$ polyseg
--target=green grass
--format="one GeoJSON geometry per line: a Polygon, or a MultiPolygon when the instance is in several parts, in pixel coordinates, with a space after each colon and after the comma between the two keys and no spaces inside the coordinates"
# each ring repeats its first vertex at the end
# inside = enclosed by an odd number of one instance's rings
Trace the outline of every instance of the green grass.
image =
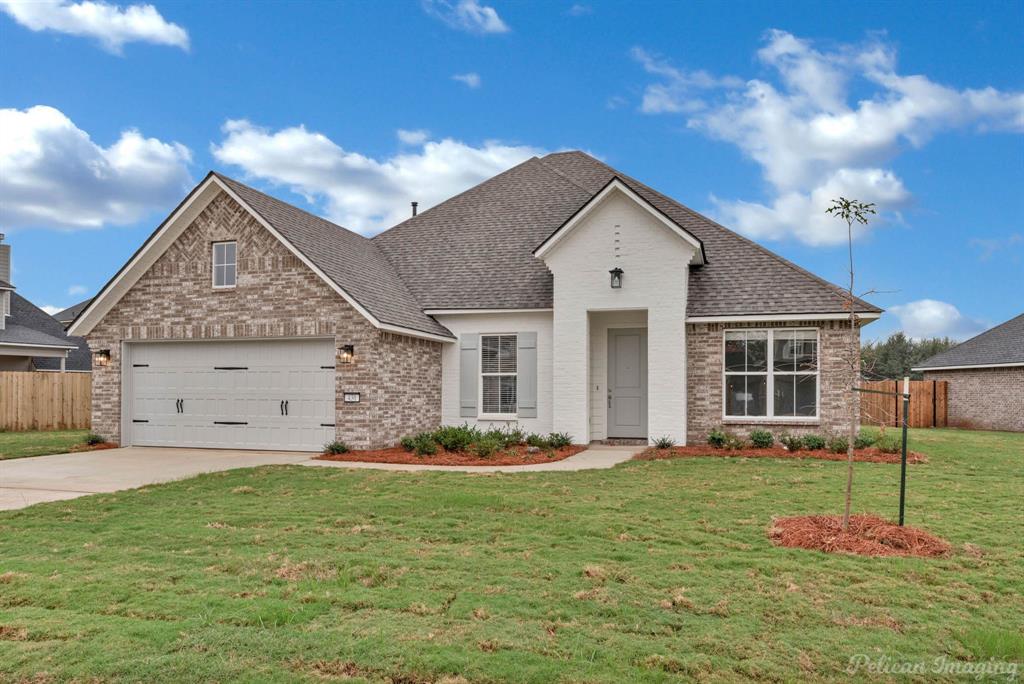
{"type": "MultiPolygon", "coordinates": [[[[850,656],[860,653],[903,661],[1022,659],[1024,547],[1020,542],[1024,493],[1024,435],[914,430],[911,445],[931,459],[909,469],[908,521],[949,539],[955,552],[945,559],[875,559],[774,548],[764,534],[774,515],[841,511],[845,464],[836,462],[706,458],[631,463],[606,471],[517,475],[410,474],[299,467],[270,467],[207,475],[175,483],[0,513],[0,682],[47,674],[55,681],[322,681],[332,679],[425,682],[460,673],[467,681],[600,682],[748,679],[782,681],[843,679],[850,656]]],[[[855,510],[896,516],[899,466],[857,463],[854,496],[855,510]]],[[[861,671],[864,680],[890,679],[861,671]]]]}
{"type": "Polygon", "coordinates": [[[0,460],[43,455],[64,453],[75,447],[85,443],[89,430],[60,430],[54,431],[0,432],[0,460]]]}

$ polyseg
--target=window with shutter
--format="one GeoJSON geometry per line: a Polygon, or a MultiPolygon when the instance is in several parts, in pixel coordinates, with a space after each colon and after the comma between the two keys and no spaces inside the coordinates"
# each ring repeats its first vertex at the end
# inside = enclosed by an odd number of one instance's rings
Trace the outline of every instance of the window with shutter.
{"type": "Polygon", "coordinates": [[[514,417],[517,411],[517,335],[480,335],[480,356],[481,396],[480,409],[481,417],[514,417]]]}

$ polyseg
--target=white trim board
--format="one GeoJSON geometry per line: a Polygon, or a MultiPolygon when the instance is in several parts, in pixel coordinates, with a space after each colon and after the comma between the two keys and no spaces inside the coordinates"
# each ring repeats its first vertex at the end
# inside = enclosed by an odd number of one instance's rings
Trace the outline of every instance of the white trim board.
{"type": "MultiPolygon", "coordinates": [[[[849,319],[849,313],[809,313],[807,314],[756,314],[712,316],[691,316],[686,318],[686,323],[713,323],[736,322],[774,322],[832,320],[844,321],[849,319]]],[[[872,312],[856,313],[858,320],[870,322],[878,319],[882,313],[872,312]]]]}
{"type": "Polygon", "coordinates": [[[223,192],[242,207],[264,228],[376,328],[408,336],[438,341],[455,341],[451,338],[399,326],[382,323],[310,260],[225,183],[212,172],[161,225],[140,249],[78,316],[66,333],[72,336],[86,336],[95,326],[138,281],[149,268],[219,193],[223,192]]]}
{"type": "Polygon", "coordinates": [[[949,370],[964,370],[994,368],[1003,368],[1024,367],[1024,362],[1015,362],[1013,363],[989,364],[965,365],[953,366],[918,367],[914,367],[910,370],[917,372],[923,372],[949,370]]]}
{"type": "Polygon", "coordinates": [[[693,247],[695,251],[692,263],[699,264],[705,263],[702,243],[695,237],[666,216],[617,177],[611,180],[608,184],[585,204],[568,220],[553,233],[538,247],[534,251],[534,255],[541,259],[553,249],[588,216],[613,192],[620,192],[637,204],[670,230],[693,247]]]}
{"type": "Polygon", "coordinates": [[[427,309],[423,311],[427,315],[460,315],[483,314],[507,314],[547,312],[553,312],[553,308],[516,308],[502,309],[498,308],[486,309],[427,309]]]}

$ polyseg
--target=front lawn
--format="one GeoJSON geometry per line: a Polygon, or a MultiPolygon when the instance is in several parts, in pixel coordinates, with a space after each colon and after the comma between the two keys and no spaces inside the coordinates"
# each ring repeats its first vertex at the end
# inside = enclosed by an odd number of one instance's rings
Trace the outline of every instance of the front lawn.
{"type": "Polygon", "coordinates": [[[58,430],[54,431],[0,432],[0,460],[43,455],[65,453],[76,447],[84,445],[89,431],[85,430],[58,430]]]}
{"type": "MultiPolygon", "coordinates": [[[[931,459],[909,469],[909,521],[951,541],[953,555],[940,559],[868,558],[775,548],[765,535],[773,515],[841,512],[844,462],[706,458],[631,462],[607,471],[503,475],[358,471],[294,466],[248,469],[0,514],[0,681],[11,680],[254,681],[434,681],[459,673],[466,681],[593,682],[751,679],[781,681],[840,679],[855,655],[931,664],[935,659],[1024,661],[1024,545],[1020,544],[1024,493],[1024,435],[914,430],[911,446],[931,459]]],[[[899,466],[864,463],[857,464],[853,508],[895,517],[899,466]]],[[[860,671],[860,679],[890,679],[860,671]]]]}

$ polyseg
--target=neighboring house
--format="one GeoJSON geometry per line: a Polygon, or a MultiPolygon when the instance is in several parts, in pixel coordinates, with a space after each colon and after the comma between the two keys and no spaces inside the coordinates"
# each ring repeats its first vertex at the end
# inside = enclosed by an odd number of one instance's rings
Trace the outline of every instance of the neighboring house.
{"type": "MultiPolygon", "coordinates": [[[[512,425],[534,432],[564,431],[580,442],[618,438],[698,441],[719,424],[742,433],[763,425],[775,431],[829,431],[840,428],[852,378],[845,357],[848,315],[840,289],[580,151],[531,159],[369,240],[213,171],[188,195],[70,326],[70,333],[86,336],[94,352],[93,429],[122,444],[295,449],[317,449],[334,438],[360,448],[393,444],[403,435],[446,424],[512,425]]],[[[854,307],[862,323],[879,318],[880,309],[858,299],[854,307]]]]}
{"type": "Polygon", "coordinates": [[[65,329],[69,326],[78,315],[93,300],[90,298],[63,310],[53,314],[53,318],[63,325],[65,329]]]}
{"type": "Polygon", "coordinates": [[[1024,313],[960,344],[930,358],[912,369],[922,371],[926,380],[943,380],[948,382],[947,395],[948,425],[956,427],[1024,432],[1024,313]]]}
{"type": "Polygon", "coordinates": [[[68,370],[89,371],[91,363],[90,353],[84,339],[68,337],[62,325],[49,315],[15,292],[15,287],[10,284],[11,268],[11,245],[2,243],[4,236],[0,233],[0,371],[68,370]]]}

